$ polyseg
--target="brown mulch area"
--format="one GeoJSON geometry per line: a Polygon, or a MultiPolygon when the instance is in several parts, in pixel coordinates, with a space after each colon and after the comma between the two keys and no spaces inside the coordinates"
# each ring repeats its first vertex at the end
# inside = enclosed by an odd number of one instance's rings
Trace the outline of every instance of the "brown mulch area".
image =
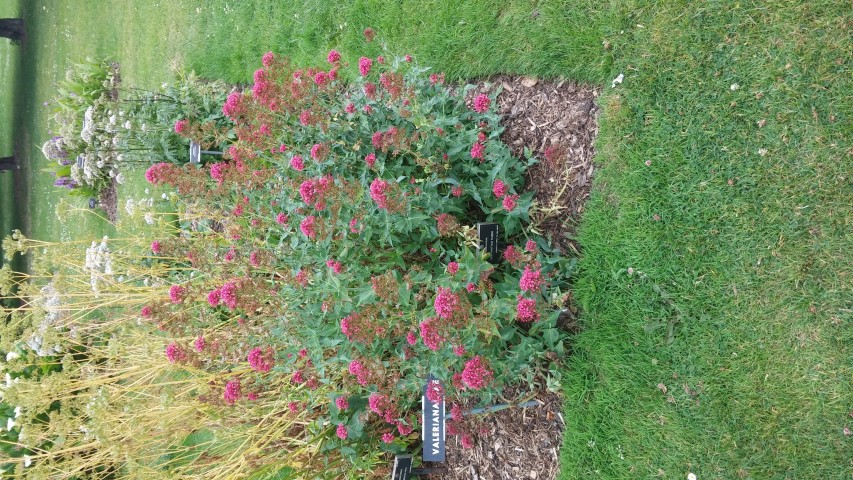
{"type": "Polygon", "coordinates": [[[431,474],[428,478],[436,480],[464,479],[468,480],[529,479],[555,479],[559,470],[559,457],[564,425],[562,413],[562,397],[557,393],[538,392],[535,398],[541,405],[527,408],[510,408],[482,416],[476,443],[472,448],[464,449],[461,445],[459,436],[448,436],[446,447],[447,462],[429,464],[430,467],[444,468],[444,472],[431,474]]]}
{"type": "Polygon", "coordinates": [[[504,132],[502,138],[516,156],[521,157],[527,147],[540,162],[529,170],[526,189],[538,192],[534,195],[540,209],[533,214],[533,228],[551,240],[551,244],[567,253],[578,251],[566,236],[574,233],[576,222],[588,197],[594,168],[592,161],[594,151],[593,142],[598,131],[596,99],[600,92],[595,88],[566,81],[538,81],[534,78],[501,76],[491,80],[504,88],[497,100],[498,110],[503,117],[504,132]]]}
{"type": "MultiPolygon", "coordinates": [[[[509,145],[514,155],[521,157],[526,147],[541,161],[529,170],[526,191],[535,191],[536,208],[531,210],[532,227],[551,241],[551,245],[568,254],[577,255],[578,250],[571,237],[589,194],[594,167],[592,161],[594,151],[593,142],[598,131],[596,99],[600,92],[596,88],[565,81],[543,81],[525,77],[498,76],[488,79],[492,89],[501,86],[502,91],[497,100],[498,111],[503,117],[504,132],[501,139],[509,145]]],[[[562,396],[541,390],[534,397],[543,403],[539,407],[506,409],[483,417],[480,433],[473,448],[463,450],[458,437],[447,436],[447,462],[426,466],[446,468],[444,472],[428,475],[430,480],[480,480],[555,479],[559,471],[559,453],[563,436],[562,396]]],[[[574,331],[574,306],[568,305],[559,322],[562,328],[574,331]]],[[[488,90],[482,82],[470,98],[488,90]]]]}
{"type": "Polygon", "coordinates": [[[115,179],[111,179],[110,185],[99,193],[99,205],[104,211],[108,220],[114,224],[117,220],[118,209],[117,186],[115,179]]]}

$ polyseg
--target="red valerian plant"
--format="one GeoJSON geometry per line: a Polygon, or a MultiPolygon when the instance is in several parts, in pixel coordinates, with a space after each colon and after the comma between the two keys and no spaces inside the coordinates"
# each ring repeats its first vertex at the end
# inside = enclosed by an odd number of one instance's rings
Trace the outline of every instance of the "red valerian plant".
{"type": "MultiPolygon", "coordinates": [[[[428,397],[470,407],[494,401],[506,385],[543,379],[556,389],[559,374],[550,368],[550,360],[563,353],[565,335],[554,326],[571,265],[526,229],[533,193],[521,193],[526,170],[536,160],[515,158],[499,138],[502,131],[493,96],[479,95],[469,110],[464,99],[472,87],[452,89],[444,85],[444,74],[430,74],[407,58],[358,58],[348,84],[336,72],[348,63],[338,51],[330,51],[326,69],[299,68],[273,53],[264,55],[251,88],[231,94],[221,109],[233,124],[236,139],[221,162],[205,168],[154,165],[145,176],[153,183],[174,184],[186,205],[217,220],[213,244],[193,245],[193,236],[182,237],[191,264],[180,262],[172,283],[182,288],[159,308],[165,318],[182,308],[199,312],[191,323],[169,323],[165,329],[179,338],[198,338],[200,325],[228,325],[236,339],[221,347],[196,346],[193,363],[214,369],[213,350],[223,362],[247,361],[227,383],[213,387],[227,406],[247,402],[240,385],[255,395],[273,378],[282,377],[300,393],[289,403],[310,413],[330,441],[325,444],[355,459],[359,448],[383,448],[397,451],[417,441],[421,392],[430,373],[443,382],[428,397]],[[501,226],[502,255],[491,259],[477,249],[475,224],[490,221],[501,226]]],[[[458,423],[456,428],[470,443],[477,434],[458,423]]],[[[178,363],[190,345],[169,355],[178,363]]],[[[153,262],[173,261],[156,255],[153,262]]]]}

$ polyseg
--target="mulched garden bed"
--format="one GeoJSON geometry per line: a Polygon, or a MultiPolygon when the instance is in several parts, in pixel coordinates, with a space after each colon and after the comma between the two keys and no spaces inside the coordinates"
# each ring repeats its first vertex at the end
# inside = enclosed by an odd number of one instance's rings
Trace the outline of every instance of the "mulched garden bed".
{"type": "Polygon", "coordinates": [[[110,184],[99,193],[99,203],[102,209],[104,210],[106,217],[110,222],[115,223],[118,218],[118,209],[117,186],[115,179],[111,179],[110,184]]]}
{"type": "MultiPolygon", "coordinates": [[[[526,191],[536,191],[535,197],[538,207],[532,215],[532,227],[545,236],[567,255],[579,255],[578,248],[571,239],[589,193],[593,172],[594,139],[598,131],[596,99],[600,93],[599,89],[566,81],[542,81],[528,77],[498,76],[489,79],[471,93],[471,98],[491,88],[503,88],[496,102],[505,128],[501,138],[517,156],[522,156],[526,147],[541,161],[528,172],[526,191]]],[[[564,426],[561,395],[542,390],[534,395],[541,403],[539,407],[509,409],[484,416],[475,446],[469,449],[462,448],[458,437],[448,437],[446,463],[426,466],[444,467],[446,471],[425,477],[434,480],[482,480],[555,479],[559,471],[559,456],[564,426]]],[[[560,326],[574,331],[574,306],[569,304],[561,317],[560,326]]]]}

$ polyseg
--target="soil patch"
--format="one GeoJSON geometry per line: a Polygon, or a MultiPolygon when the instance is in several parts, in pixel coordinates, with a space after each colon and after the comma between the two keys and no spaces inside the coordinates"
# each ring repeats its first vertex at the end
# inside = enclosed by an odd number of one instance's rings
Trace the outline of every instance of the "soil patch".
{"type": "Polygon", "coordinates": [[[112,178],[108,186],[101,190],[99,194],[99,204],[104,211],[108,220],[113,223],[116,223],[118,211],[117,205],[118,201],[117,194],[117,185],[115,179],[112,178]]]}
{"type": "MultiPolygon", "coordinates": [[[[599,89],[566,81],[540,81],[529,77],[499,76],[488,79],[471,92],[470,101],[478,94],[502,88],[496,103],[505,129],[501,137],[516,156],[523,156],[526,149],[541,161],[529,170],[525,191],[535,191],[536,208],[531,209],[532,228],[550,240],[552,246],[569,255],[579,255],[578,247],[572,239],[589,193],[593,171],[594,139],[598,132],[596,97],[601,93],[599,89]]],[[[516,480],[521,479],[554,480],[559,472],[559,453],[563,437],[562,396],[542,390],[534,393],[534,398],[541,402],[540,406],[527,408],[511,408],[482,417],[475,445],[471,448],[462,448],[459,436],[448,436],[446,463],[426,466],[444,467],[446,471],[428,476],[431,480],[516,480]]],[[[574,331],[575,308],[570,301],[560,318],[560,327],[574,331]]]]}
{"type": "Polygon", "coordinates": [[[535,198],[537,206],[532,213],[532,229],[550,239],[552,245],[567,253],[577,253],[577,249],[571,239],[575,232],[576,223],[588,198],[593,172],[594,139],[598,132],[597,114],[599,109],[595,102],[600,92],[596,88],[566,81],[546,82],[526,77],[499,76],[490,80],[495,88],[500,87],[502,91],[497,99],[498,112],[503,116],[502,124],[506,128],[501,137],[516,156],[523,156],[526,148],[540,161],[528,171],[526,190],[536,192],[535,198]]]}

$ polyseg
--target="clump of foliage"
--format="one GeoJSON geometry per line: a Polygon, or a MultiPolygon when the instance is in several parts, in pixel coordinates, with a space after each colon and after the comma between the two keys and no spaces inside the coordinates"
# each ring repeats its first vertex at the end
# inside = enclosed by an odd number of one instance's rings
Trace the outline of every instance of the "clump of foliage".
{"type": "Polygon", "coordinates": [[[536,159],[513,157],[503,142],[494,96],[470,95],[471,87],[449,88],[441,76],[416,65],[411,58],[359,58],[350,82],[340,80],[347,63],[333,50],[327,68],[302,68],[267,52],[249,90],[221,94],[219,106],[205,103],[224,91],[218,86],[164,87],[155,94],[139,94],[139,105],[117,113],[145,119],[152,146],[192,141],[225,149],[222,161],[200,165],[158,162],[144,172],[149,183],[173,186],[177,220],[157,219],[149,238],[106,239],[87,245],[50,245],[15,234],[3,246],[11,254],[44,252],[37,274],[15,285],[23,307],[8,310],[0,349],[20,356],[4,366],[12,379],[2,388],[7,405],[20,407],[15,440],[15,471],[22,475],[61,471],[91,475],[202,476],[206,478],[315,478],[320,471],[328,478],[376,478],[388,475],[384,453],[419,449],[421,393],[429,374],[441,380],[442,387],[428,390],[429,399],[446,401],[452,417],[446,430],[470,447],[480,434],[474,408],[502,399],[507,385],[557,389],[560,377],[552,363],[564,353],[565,334],[555,326],[573,264],[528,230],[533,194],[523,192],[524,174],[536,159]],[[501,254],[492,259],[480,248],[475,226],[483,221],[500,225],[501,254]],[[56,366],[37,379],[21,374],[25,366],[42,363],[56,366]]]}
{"type": "MultiPolygon", "coordinates": [[[[300,68],[268,52],[250,91],[231,93],[223,108],[238,138],[227,150],[227,160],[201,169],[184,169],[165,163],[152,166],[145,175],[150,182],[174,185],[188,208],[214,219],[223,236],[219,245],[202,250],[183,241],[164,241],[166,257],[191,259],[189,273],[174,278],[173,303],[160,314],[165,319],[186,308],[237,318],[264,333],[250,341],[266,367],[251,375],[258,386],[279,375],[287,375],[293,384],[306,386],[298,402],[316,412],[318,424],[338,424],[338,439],[328,444],[355,460],[367,448],[401,449],[418,442],[420,391],[430,373],[445,383],[433,396],[446,398],[457,413],[449,430],[471,438],[475,431],[461,415],[466,408],[498,398],[505,386],[523,380],[557,385],[556,373],[550,369],[551,359],[563,352],[564,335],[555,326],[570,266],[569,260],[554,254],[545,241],[526,232],[532,193],[521,194],[524,173],[534,160],[514,158],[499,138],[501,128],[490,97],[483,95],[466,104],[468,88],[450,89],[440,77],[403,59],[361,58],[355,81],[339,82],[338,68],[345,68],[336,52],[329,53],[330,69],[300,68]],[[480,221],[500,224],[505,245],[502,258],[483,258],[473,226],[480,221]],[[311,392],[321,386],[332,394],[320,396],[311,392]]],[[[198,327],[194,324],[170,324],[176,338],[192,338],[198,327]]],[[[186,352],[191,346],[176,341],[175,348],[186,352]]]]}
{"type": "Polygon", "coordinates": [[[119,88],[118,63],[89,61],[75,65],[59,83],[56,101],[57,109],[52,119],[57,135],[44,143],[42,152],[51,163],[45,170],[56,176],[55,186],[68,188],[77,195],[94,195],[113,181],[124,183],[126,169],[134,165],[145,165],[164,160],[180,163],[189,162],[188,141],[175,121],[187,118],[192,119],[199,129],[197,133],[203,148],[223,148],[228,142],[229,133],[220,107],[232,88],[221,81],[202,81],[194,73],[179,71],[175,82],[167,83],[156,89],[119,88]]]}

